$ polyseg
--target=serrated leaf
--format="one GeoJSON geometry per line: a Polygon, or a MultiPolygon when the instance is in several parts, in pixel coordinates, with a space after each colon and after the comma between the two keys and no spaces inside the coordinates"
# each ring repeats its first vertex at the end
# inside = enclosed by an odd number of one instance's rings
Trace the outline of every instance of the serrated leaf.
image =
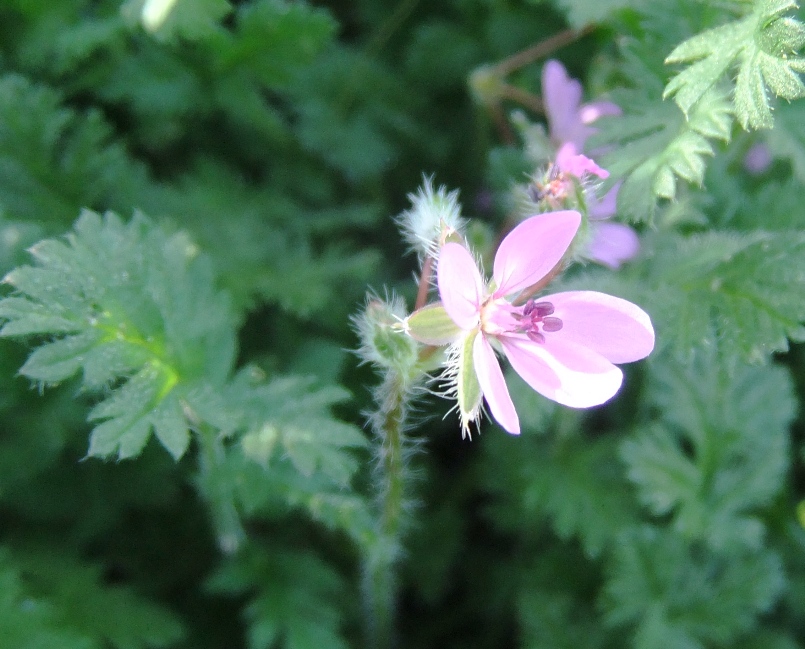
{"type": "Polygon", "coordinates": [[[7,74],[0,77],[0,169],[3,179],[0,189],[0,206],[8,216],[62,227],[72,219],[81,207],[105,208],[128,206],[145,184],[144,169],[132,159],[121,145],[113,141],[112,130],[97,111],[82,113],[63,107],[60,94],[46,86],[35,84],[20,75],[7,74]]]}
{"type": "Polygon", "coordinates": [[[186,449],[189,437],[177,396],[201,379],[219,387],[228,378],[234,356],[234,331],[227,296],[215,291],[210,266],[184,234],[168,235],[139,215],[126,225],[113,215],[101,216],[85,211],[66,240],[44,240],[31,249],[36,264],[15,269],[5,279],[18,293],[0,301],[0,315],[5,321],[3,335],[49,334],[63,337],[35,348],[20,373],[41,382],[58,382],[83,370],[84,385],[90,389],[117,388],[90,413],[90,420],[99,421],[92,433],[88,455],[130,457],[138,455],[155,426],[158,438],[177,459],[186,449]]]}
{"type": "Polygon", "coordinates": [[[786,468],[789,464],[788,429],[795,414],[795,404],[790,376],[784,368],[736,366],[730,370],[718,363],[714,353],[701,352],[690,366],[684,367],[670,361],[655,360],[651,365],[652,371],[649,396],[662,414],[659,420],[622,444],[621,454],[628,467],[630,479],[637,484],[641,498],[654,514],[662,516],[673,513],[674,528],[687,538],[703,540],[717,549],[736,546],[758,548],[763,540],[764,524],[751,513],[756,509],[768,505],[782,487],[786,468]]]}
{"type": "Polygon", "coordinates": [[[805,88],[797,73],[802,71],[803,60],[792,56],[805,42],[805,27],[798,20],[780,15],[797,7],[793,0],[759,0],[750,15],[696,35],[677,46],[666,58],[666,63],[690,63],[688,67],[673,78],[665,88],[664,97],[672,96],[686,115],[718,84],[737,63],[739,69],[735,84],[734,101],[736,114],[744,129],[772,128],[773,118],[767,89],[780,97],[790,100],[803,96],[805,88]]]}
{"type": "Polygon", "coordinates": [[[783,589],[784,579],[781,560],[772,551],[741,552],[725,555],[704,551],[671,532],[645,526],[625,532],[614,547],[614,560],[610,566],[604,601],[609,622],[618,625],[629,623],[635,626],[635,644],[645,649],[698,649],[712,645],[728,646],[743,632],[753,627],[759,615],[769,610],[783,589]]]}
{"type": "MultiPolygon", "coordinates": [[[[298,471],[309,478],[317,471],[339,485],[346,486],[357,467],[357,459],[350,450],[363,447],[367,444],[366,438],[357,427],[337,420],[328,412],[331,406],[346,399],[349,393],[334,386],[316,387],[314,380],[297,377],[282,377],[266,383],[255,382],[250,370],[243,370],[228,387],[227,396],[229,403],[238,405],[242,413],[241,425],[244,430],[246,443],[252,447],[267,434],[272,438],[269,451],[273,451],[275,443],[282,448],[298,471]]],[[[270,456],[260,456],[254,458],[265,466],[270,463],[270,456]]]]}
{"type": "Polygon", "coordinates": [[[506,529],[513,528],[522,533],[539,523],[541,518],[548,517],[555,532],[562,539],[578,538],[587,556],[596,558],[613,542],[622,529],[634,523],[636,514],[628,483],[617,466],[617,440],[605,437],[595,440],[574,438],[558,441],[543,437],[530,437],[528,449],[498,444],[492,447],[493,456],[485,462],[485,489],[497,494],[497,498],[490,508],[494,523],[506,529]]]}
{"type": "Polygon", "coordinates": [[[190,442],[190,432],[180,403],[174,393],[162,400],[150,415],[150,420],[153,426],[155,435],[163,446],[168,450],[175,460],[179,460],[184,454],[190,442]]]}
{"type": "Polygon", "coordinates": [[[611,150],[601,158],[601,164],[610,172],[612,180],[622,179],[623,183],[618,193],[618,211],[634,221],[652,220],[657,207],[657,198],[674,199],[678,192],[677,182],[679,178],[697,185],[702,183],[706,166],[705,158],[714,155],[713,139],[729,140],[732,122],[731,108],[725,93],[714,89],[693,108],[686,120],[677,107],[667,102],[655,103],[641,99],[638,93],[625,92],[618,97],[620,103],[629,109],[622,117],[601,120],[601,131],[590,143],[594,148],[605,147],[611,150]]]}
{"type": "Polygon", "coordinates": [[[104,585],[100,567],[83,564],[52,546],[45,550],[31,549],[13,554],[4,549],[0,554],[0,631],[3,641],[16,648],[57,647],[67,649],[98,649],[103,646],[118,649],[144,649],[173,646],[185,633],[178,619],[166,609],[141,597],[127,587],[104,585]]]}
{"type": "Polygon", "coordinates": [[[340,630],[342,616],[339,604],[349,595],[344,580],[329,566],[320,559],[303,551],[274,547],[270,553],[241,553],[215,574],[207,583],[212,591],[234,594],[257,591],[244,611],[248,630],[248,649],[270,649],[281,637],[287,649],[319,649],[326,647],[336,649],[346,649],[347,645],[340,630]]]}
{"type": "Polygon", "coordinates": [[[97,345],[103,334],[96,330],[89,330],[76,335],[63,338],[55,342],[41,346],[32,353],[20,370],[20,373],[33,380],[49,383],[54,383],[68,378],[76,373],[82,367],[87,353],[97,345]]]}

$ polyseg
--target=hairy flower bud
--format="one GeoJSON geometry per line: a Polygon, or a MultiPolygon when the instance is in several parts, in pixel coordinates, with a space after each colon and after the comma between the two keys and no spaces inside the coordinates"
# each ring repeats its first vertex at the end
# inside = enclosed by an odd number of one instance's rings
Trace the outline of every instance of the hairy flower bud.
{"type": "Polygon", "coordinates": [[[437,259],[439,248],[451,237],[463,232],[465,223],[461,216],[461,209],[459,204],[457,191],[448,192],[444,186],[434,190],[431,178],[424,177],[422,185],[417,193],[407,196],[411,202],[411,207],[398,216],[397,220],[406,241],[420,258],[432,257],[437,259]]]}
{"type": "Polygon", "coordinates": [[[364,311],[352,319],[361,342],[358,352],[362,359],[383,367],[399,369],[405,373],[416,365],[418,358],[419,344],[406,333],[404,323],[406,310],[402,300],[394,297],[389,300],[384,301],[376,297],[370,297],[364,311]]]}

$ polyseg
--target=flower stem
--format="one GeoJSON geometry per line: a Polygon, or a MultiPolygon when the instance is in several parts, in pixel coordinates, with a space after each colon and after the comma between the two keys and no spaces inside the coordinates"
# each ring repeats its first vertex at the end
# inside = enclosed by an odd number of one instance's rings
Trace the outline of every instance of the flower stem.
{"type": "Polygon", "coordinates": [[[405,531],[408,506],[406,491],[408,480],[408,458],[410,451],[404,432],[408,398],[412,381],[400,372],[391,370],[377,390],[376,397],[378,408],[371,421],[377,444],[377,459],[374,475],[374,484],[378,517],[376,533],[366,547],[363,580],[363,593],[366,623],[366,646],[372,649],[388,649],[394,645],[395,638],[394,623],[396,604],[396,565],[401,553],[403,532],[405,531]]]}
{"type": "Polygon", "coordinates": [[[246,537],[236,506],[232,480],[220,470],[225,460],[226,452],[223,444],[216,430],[204,422],[197,422],[195,427],[199,446],[199,479],[210,507],[212,520],[219,548],[226,554],[233,554],[239,549],[246,537]]]}
{"type": "Polygon", "coordinates": [[[511,56],[496,64],[493,68],[494,72],[502,77],[543,57],[565,46],[594,31],[595,25],[588,25],[579,30],[567,29],[539,42],[534,45],[511,56]]]}

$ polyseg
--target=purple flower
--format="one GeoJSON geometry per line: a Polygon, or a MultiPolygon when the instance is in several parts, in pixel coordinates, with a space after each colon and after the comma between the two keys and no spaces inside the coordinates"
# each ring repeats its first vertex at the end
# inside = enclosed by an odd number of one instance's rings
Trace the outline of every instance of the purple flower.
{"type": "Polygon", "coordinates": [[[581,105],[582,87],[580,82],[569,77],[563,65],[555,60],[548,60],[542,70],[542,87],[543,99],[551,140],[558,146],[567,143],[574,144],[578,152],[583,151],[587,138],[597,130],[589,125],[604,115],[621,115],[621,110],[616,104],[606,101],[599,101],[581,105]]]}
{"type": "MultiPolygon", "coordinates": [[[[622,371],[613,364],[635,361],[646,357],[654,347],[654,333],[649,316],[637,306],[623,299],[592,291],[574,291],[552,294],[518,304],[516,296],[540,282],[560,264],[581,223],[581,215],[574,211],[558,211],[531,217],[522,222],[503,239],[495,256],[492,282],[485,284],[470,252],[459,243],[448,243],[441,248],[437,271],[438,288],[445,312],[462,332],[455,347],[466,351],[470,358],[457,361],[471,364],[479,387],[492,415],[504,429],[518,435],[521,427],[495,352],[503,352],[515,370],[534,390],[563,405],[580,408],[598,405],[610,399],[622,384],[622,371]]],[[[480,395],[477,404],[458,404],[465,433],[469,421],[478,417],[480,395]]]]}

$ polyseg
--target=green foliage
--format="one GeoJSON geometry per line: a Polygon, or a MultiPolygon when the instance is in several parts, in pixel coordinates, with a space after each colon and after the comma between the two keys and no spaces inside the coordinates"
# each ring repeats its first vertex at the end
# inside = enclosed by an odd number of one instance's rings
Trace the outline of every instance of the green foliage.
{"type": "Polygon", "coordinates": [[[62,99],[58,92],[44,85],[38,85],[17,74],[0,75],[0,165],[3,181],[0,191],[0,207],[8,217],[23,220],[39,221],[62,229],[69,223],[82,207],[105,208],[129,205],[145,180],[144,169],[130,160],[123,145],[113,141],[111,129],[96,109],[83,114],[61,105],[62,99]]]}
{"type": "Polygon", "coordinates": [[[767,142],[771,151],[775,156],[789,159],[793,173],[798,183],[805,183],[805,106],[802,101],[789,104],[785,103],[777,107],[776,112],[775,128],[768,135],[767,142]]]}
{"type": "Polygon", "coordinates": [[[142,649],[173,646],[185,634],[182,626],[175,616],[125,588],[103,585],[99,568],[80,563],[66,554],[55,554],[51,551],[28,551],[16,553],[4,548],[0,554],[0,581],[2,585],[0,601],[0,634],[8,645],[22,649],[50,646],[71,649],[142,649]]]}
{"type": "Polygon", "coordinates": [[[618,104],[630,107],[624,116],[610,119],[601,136],[596,139],[595,146],[614,147],[611,152],[602,157],[602,163],[613,176],[624,181],[618,195],[618,210],[633,221],[652,221],[655,215],[657,198],[674,199],[678,192],[678,178],[698,185],[702,183],[706,166],[705,158],[714,155],[713,140],[729,140],[732,124],[731,108],[723,90],[714,89],[685,117],[672,105],[641,97],[637,91],[626,91],[615,96],[618,104]]]}
{"type": "Polygon", "coordinates": [[[770,552],[738,552],[727,555],[718,555],[690,544],[678,536],[646,526],[629,531],[620,538],[615,550],[610,577],[605,590],[605,601],[608,623],[617,625],[631,623],[636,625],[634,646],[644,649],[700,649],[710,644],[728,645],[742,633],[755,627],[757,616],[769,610],[782,590],[785,582],[779,557],[770,552]]]}
{"type": "Polygon", "coordinates": [[[640,498],[655,516],[673,515],[673,526],[682,536],[692,540],[703,540],[715,548],[747,547],[756,548],[762,544],[765,525],[753,514],[772,501],[782,488],[789,457],[788,429],[794,416],[795,404],[790,377],[785,369],[773,366],[755,367],[739,366],[730,371],[716,363],[715,354],[698,354],[696,362],[686,367],[666,361],[653,364],[649,396],[662,417],[622,444],[621,451],[630,479],[637,485],[640,498]]]}
{"type": "MultiPolygon", "coordinates": [[[[558,4],[565,10],[569,23],[577,29],[582,28],[592,23],[605,22],[606,19],[611,19],[614,13],[625,8],[638,9],[649,3],[648,0],[606,0],[559,0],[558,4]]],[[[530,0],[536,5],[541,0],[530,0]]]]}
{"type": "Polygon", "coordinates": [[[269,649],[279,642],[289,649],[318,649],[322,647],[341,649],[348,646],[341,633],[340,614],[335,604],[348,593],[345,582],[333,569],[311,554],[290,549],[266,548],[263,553],[251,553],[240,557],[221,568],[210,580],[209,586],[213,591],[237,594],[253,594],[243,613],[248,625],[248,649],[269,649]]]}
{"type": "Polygon", "coordinates": [[[319,472],[338,486],[346,487],[357,466],[357,458],[346,449],[366,446],[366,439],[357,427],[335,420],[330,413],[331,406],[347,399],[349,395],[344,389],[335,387],[315,387],[310,379],[291,377],[278,378],[268,383],[255,383],[252,373],[247,370],[240,373],[227,387],[227,404],[242,412],[244,432],[241,439],[244,455],[266,467],[278,451],[282,453],[303,476],[310,478],[314,472],[319,472]]]}
{"type": "MultiPolygon", "coordinates": [[[[171,649],[369,647],[378,627],[394,619],[397,647],[579,649],[794,649],[805,625],[805,532],[802,528],[803,340],[805,138],[801,80],[802,15],[790,0],[453,0],[447,3],[230,0],[6,0],[0,4],[0,276],[6,276],[0,306],[0,645],[25,649],[171,649]],[[464,441],[437,383],[402,385],[396,375],[379,386],[349,325],[368,290],[415,300],[418,270],[392,222],[424,174],[460,191],[472,240],[487,258],[511,224],[516,186],[554,156],[557,143],[541,137],[539,158],[526,148],[545,117],[539,109],[539,67],[553,57],[584,83],[582,100],[612,99],[624,115],[598,120],[584,150],[612,174],[599,191],[621,181],[616,219],[635,223],[641,254],[618,269],[571,267],[546,290],[600,290],[630,299],[652,315],[658,346],[645,366],[627,367],[620,393],[603,407],[573,412],[542,397],[516,376],[506,376],[524,433],[515,438],[484,422],[481,434],[464,441]],[[467,80],[503,61],[505,96],[492,108],[473,103],[467,80]],[[753,167],[744,157],[755,144],[768,146],[772,163],[753,167]]],[[[444,357],[420,343],[389,338],[416,380],[423,367],[437,373],[444,357]]]]}
{"type": "Polygon", "coordinates": [[[233,320],[226,296],[214,290],[208,263],[185,236],[168,237],[140,215],[125,225],[113,213],[103,217],[87,210],[76,223],[75,232],[64,241],[44,240],[31,249],[38,265],[18,267],[4,278],[16,293],[0,302],[0,317],[5,320],[0,336],[52,335],[60,338],[37,347],[20,370],[27,378],[49,384],[65,380],[81,370],[85,386],[95,391],[125,379],[124,383],[91,411],[90,420],[99,421],[92,433],[88,455],[130,457],[140,454],[152,428],[160,441],[177,459],[183,455],[189,442],[189,429],[181,406],[182,395],[200,381],[220,385],[230,371],[234,356],[233,320]]]}
{"type": "Polygon", "coordinates": [[[574,421],[560,421],[553,426],[568,427],[563,439],[530,441],[529,461],[516,460],[523,452],[520,448],[506,447],[499,441],[493,448],[493,456],[488,459],[486,486],[500,497],[491,511],[492,518],[506,530],[529,529],[547,517],[557,535],[562,539],[578,538],[587,556],[596,557],[613,541],[619,529],[634,518],[632,499],[627,484],[617,468],[617,448],[615,439],[609,438],[593,441],[577,437],[572,433],[574,421]],[[523,526],[523,520],[532,521],[531,526],[523,526]]]}
{"type": "Polygon", "coordinates": [[[706,94],[737,64],[738,69],[734,94],[735,114],[745,129],[771,128],[774,122],[768,95],[769,91],[787,100],[792,100],[805,95],[805,88],[797,73],[805,72],[805,59],[794,56],[805,42],[805,24],[785,14],[798,6],[794,0],[756,0],[749,15],[697,35],[681,43],[666,57],[666,63],[690,63],[689,67],[675,76],[666,86],[664,97],[672,96],[687,117],[698,102],[709,103],[706,94]]]}

